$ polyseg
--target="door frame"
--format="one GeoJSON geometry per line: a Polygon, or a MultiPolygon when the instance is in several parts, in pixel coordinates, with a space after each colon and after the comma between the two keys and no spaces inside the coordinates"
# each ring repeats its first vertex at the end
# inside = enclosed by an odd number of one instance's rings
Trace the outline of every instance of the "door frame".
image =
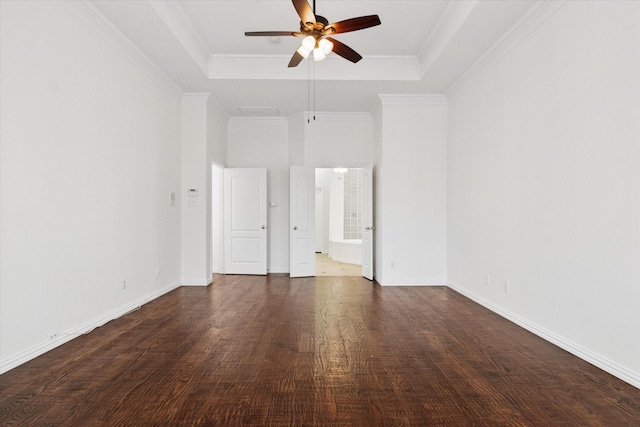
{"type": "MultiPolygon", "coordinates": [[[[375,225],[373,222],[375,217],[374,212],[375,205],[374,204],[373,178],[374,168],[371,164],[362,164],[358,165],[352,164],[337,166],[312,166],[315,172],[319,169],[326,169],[330,170],[341,167],[349,169],[358,169],[370,171],[370,185],[369,189],[370,193],[369,201],[370,209],[369,215],[363,215],[363,219],[361,232],[363,237],[368,232],[370,247],[365,255],[365,245],[362,246],[362,276],[370,280],[374,280],[375,264],[374,249],[375,251],[375,225]],[[370,271],[365,271],[365,259],[369,259],[369,267],[370,271]]],[[[313,200],[315,213],[315,188],[313,200]]],[[[330,246],[330,239],[326,244],[330,246]]],[[[329,246],[325,250],[330,251],[329,246]]],[[[318,221],[317,216],[314,221],[318,221]]],[[[290,242],[290,252],[292,249],[290,242]]],[[[314,234],[315,232],[315,223],[314,225],[314,234]]]]}

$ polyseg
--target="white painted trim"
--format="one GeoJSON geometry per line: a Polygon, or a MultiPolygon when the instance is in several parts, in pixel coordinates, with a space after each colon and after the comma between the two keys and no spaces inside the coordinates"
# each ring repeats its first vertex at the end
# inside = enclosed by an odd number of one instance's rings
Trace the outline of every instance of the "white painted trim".
{"type": "Polygon", "coordinates": [[[288,124],[287,118],[283,117],[243,117],[233,116],[228,119],[227,126],[232,127],[238,126],[239,127],[250,125],[269,126],[287,126],[288,124]]]}
{"type": "Polygon", "coordinates": [[[464,87],[479,77],[494,65],[500,61],[506,54],[526,39],[528,35],[551,16],[565,4],[566,0],[539,0],[496,42],[459,78],[445,92],[447,99],[452,99],[464,87]]]}
{"type": "Polygon", "coordinates": [[[182,280],[181,286],[188,287],[205,287],[210,285],[213,281],[212,277],[209,281],[205,282],[204,282],[200,280],[182,280]]]}
{"type": "Polygon", "coordinates": [[[421,71],[422,78],[426,73],[437,60],[450,42],[455,36],[461,27],[477,6],[480,1],[474,0],[472,1],[456,2],[454,1],[450,2],[445,11],[425,42],[419,50],[418,57],[420,61],[421,71]]]}
{"type": "Polygon", "coordinates": [[[147,76],[165,90],[176,99],[181,100],[184,91],[163,71],[117,28],[99,11],[92,5],[86,1],[82,0],[59,0],[92,29],[118,50],[128,59],[144,71],[147,76]]]}
{"type": "Polygon", "coordinates": [[[205,43],[176,0],[148,0],[150,5],[165,24],[169,30],[184,48],[201,70],[206,77],[208,74],[208,60],[210,53],[205,43]]]}
{"type": "Polygon", "coordinates": [[[162,288],[154,291],[144,296],[130,302],[116,309],[106,313],[76,327],[70,329],[64,332],[60,332],[58,337],[54,339],[44,341],[21,352],[0,361],[0,374],[4,373],[41,355],[77,337],[88,333],[112,320],[114,320],[139,308],[143,305],[158,298],[163,295],[174,290],[180,286],[179,281],[162,288]]]}
{"type": "Polygon", "coordinates": [[[500,306],[464,288],[453,283],[448,283],[448,287],[466,297],[519,326],[547,341],[557,346],[603,370],[635,387],[640,389],[640,375],[590,350],[528,320],[507,310],[500,306]]]}
{"type": "MultiPolygon", "coordinates": [[[[311,66],[315,71],[315,80],[346,80],[369,81],[385,80],[402,81],[420,81],[420,65],[417,56],[369,56],[365,57],[355,65],[336,55],[331,55],[317,64],[311,61],[311,66]]],[[[208,75],[209,79],[241,79],[290,80],[307,80],[309,71],[307,61],[297,67],[290,68],[286,67],[290,59],[290,55],[237,55],[210,55],[208,62],[209,71],[208,75]]]]}
{"type": "Polygon", "coordinates": [[[378,97],[380,104],[386,106],[447,106],[447,99],[444,95],[434,94],[379,94],[378,97]]]}
{"type": "Polygon", "coordinates": [[[209,93],[195,92],[187,92],[189,93],[184,93],[181,99],[181,105],[208,105],[209,93]]]}
{"type": "Polygon", "coordinates": [[[377,282],[383,287],[446,287],[447,285],[443,283],[383,283],[377,282]]]}

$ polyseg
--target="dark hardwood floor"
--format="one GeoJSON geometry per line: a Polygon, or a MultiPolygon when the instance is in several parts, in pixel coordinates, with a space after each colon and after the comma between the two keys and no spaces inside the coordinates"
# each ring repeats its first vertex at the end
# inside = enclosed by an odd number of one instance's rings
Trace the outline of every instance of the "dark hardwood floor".
{"type": "Polygon", "coordinates": [[[631,386],[531,334],[447,288],[383,288],[357,277],[323,277],[292,280],[286,277],[217,276],[209,288],[181,288],[13,370],[0,376],[0,425],[119,426],[238,425],[441,426],[640,426],[640,390],[631,386]]]}

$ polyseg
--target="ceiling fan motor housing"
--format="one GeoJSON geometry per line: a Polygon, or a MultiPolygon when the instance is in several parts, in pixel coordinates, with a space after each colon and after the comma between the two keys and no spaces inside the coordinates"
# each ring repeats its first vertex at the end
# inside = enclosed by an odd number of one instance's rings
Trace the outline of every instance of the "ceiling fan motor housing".
{"type": "Polygon", "coordinates": [[[321,37],[327,25],[329,25],[329,21],[324,17],[319,15],[315,15],[316,21],[315,23],[310,23],[300,22],[300,29],[301,33],[305,36],[310,35],[317,39],[321,37]]]}

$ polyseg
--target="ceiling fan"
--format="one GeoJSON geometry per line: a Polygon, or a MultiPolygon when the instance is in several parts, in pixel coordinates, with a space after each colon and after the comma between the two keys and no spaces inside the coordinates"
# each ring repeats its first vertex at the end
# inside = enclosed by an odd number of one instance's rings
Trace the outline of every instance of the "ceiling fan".
{"type": "Polygon", "coordinates": [[[315,0],[313,0],[313,9],[306,0],[292,0],[293,5],[301,19],[299,32],[283,31],[273,31],[245,32],[245,36],[285,36],[304,37],[300,47],[295,51],[287,67],[295,67],[312,52],[316,61],[322,60],[332,51],[351,62],[355,63],[362,59],[361,55],[348,46],[329,36],[336,34],[350,32],[376,26],[382,23],[377,15],[362,16],[341,21],[330,24],[326,18],[315,13],[315,0]]]}

